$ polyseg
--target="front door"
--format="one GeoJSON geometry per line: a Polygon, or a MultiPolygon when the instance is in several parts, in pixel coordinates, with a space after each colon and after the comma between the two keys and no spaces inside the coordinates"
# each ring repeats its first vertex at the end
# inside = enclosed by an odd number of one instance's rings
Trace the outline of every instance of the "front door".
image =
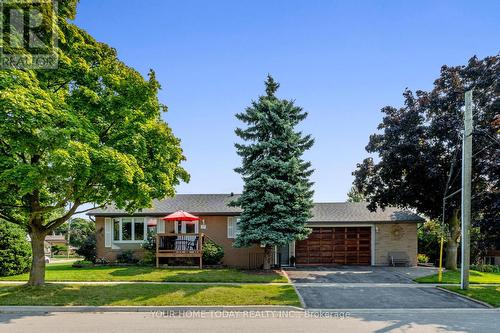
{"type": "Polygon", "coordinates": [[[290,255],[289,254],[289,245],[287,245],[279,248],[278,247],[278,252],[277,263],[280,264],[282,265],[280,266],[288,266],[290,265],[289,260],[290,255]]]}

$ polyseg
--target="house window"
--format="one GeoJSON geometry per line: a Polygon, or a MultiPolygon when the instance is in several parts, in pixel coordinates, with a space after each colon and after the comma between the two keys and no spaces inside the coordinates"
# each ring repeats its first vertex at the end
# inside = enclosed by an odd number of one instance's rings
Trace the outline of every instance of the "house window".
{"type": "Polygon", "coordinates": [[[230,217],[228,218],[227,227],[227,237],[233,239],[235,239],[240,232],[240,230],[238,224],[240,220],[240,218],[238,217],[230,217]]]}
{"type": "Polygon", "coordinates": [[[123,241],[132,240],[132,218],[122,218],[121,232],[122,232],[121,236],[121,240],[123,241]]]}
{"type": "Polygon", "coordinates": [[[113,240],[115,241],[119,241],[120,239],[120,219],[113,219],[113,240]]]}
{"type": "Polygon", "coordinates": [[[124,217],[122,218],[117,218],[113,219],[113,241],[122,242],[140,242],[144,241],[145,237],[145,231],[147,227],[146,223],[144,218],[140,217],[124,217]]]}
{"type": "Polygon", "coordinates": [[[185,229],[186,227],[186,233],[195,233],[195,224],[193,223],[190,223],[186,224],[185,229]]]}
{"type": "Polygon", "coordinates": [[[189,221],[176,221],[174,227],[174,232],[177,233],[198,233],[198,221],[191,222],[189,221]]]}
{"type": "Polygon", "coordinates": [[[134,221],[134,240],[144,240],[144,218],[135,218],[134,221]]]}

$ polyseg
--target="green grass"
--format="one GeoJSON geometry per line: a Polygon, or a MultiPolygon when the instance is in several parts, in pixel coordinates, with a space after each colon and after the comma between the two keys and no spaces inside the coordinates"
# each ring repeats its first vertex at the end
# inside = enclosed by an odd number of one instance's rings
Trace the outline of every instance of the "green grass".
{"type": "Polygon", "coordinates": [[[73,284],[69,285],[53,284],[38,287],[18,286],[8,286],[0,284],[0,305],[48,305],[129,306],[168,306],[191,305],[280,305],[301,306],[298,298],[292,286],[288,285],[182,285],[148,284],[84,285],[73,284]]]}
{"type": "MultiPolygon", "coordinates": [[[[476,271],[470,271],[470,283],[475,284],[493,284],[500,283],[500,273],[488,273],[476,271]]],[[[460,271],[447,271],[443,272],[443,276],[442,283],[453,284],[460,283],[460,271]]],[[[438,283],[438,274],[417,278],[413,280],[419,283],[438,283]]]]}
{"type": "MultiPolygon", "coordinates": [[[[166,269],[158,269],[150,267],[140,266],[103,266],[83,268],[73,268],[70,263],[56,263],[47,265],[46,270],[46,281],[149,281],[158,282],[162,281],[175,282],[226,282],[279,283],[287,283],[287,278],[273,272],[266,273],[254,271],[245,271],[234,269],[174,269],[170,268],[166,269]]],[[[19,275],[13,276],[1,277],[0,281],[28,281],[28,273],[19,275]]]]}
{"type": "Polygon", "coordinates": [[[445,286],[444,288],[470,297],[487,303],[495,307],[500,307],[500,287],[496,286],[470,286],[468,290],[461,290],[460,287],[452,286],[445,286]]]}

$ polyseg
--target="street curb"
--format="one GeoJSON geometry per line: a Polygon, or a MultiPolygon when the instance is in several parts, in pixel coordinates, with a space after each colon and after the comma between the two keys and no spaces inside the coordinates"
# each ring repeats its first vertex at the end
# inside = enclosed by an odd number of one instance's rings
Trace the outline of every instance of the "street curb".
{"type": "Polygon", "coordinates": [[[443,291],[447,292],[466,299],[473,302],[480,304],[489,308],[495,309],[496,308],[487,303],[473,298],[459,293],[455,292],[439,286],[436,287],[436,288],[443,291]]]}
{"type": "Polygon", "coordinates": [[[38,313],[61,312],[89,313],[110,312],[147,312],[151,313],[176,312],[215,312],[231,312],[254,311],[304,311],[303,308],[292,306],[287,306],[271,305],[267,306],[262,306],[0,306],[0,313],[38,313]]]}
{"type": "Polygon", "coordinates": [[[500,313],[500,308],[379,308],[375,309],[359,308],[310,308],[304,310],[311,313],[316,312],[348,312],[352,315],[361,314],[381,313],[388,314],[386,313],[397,314],[408,314],[408,312],[414,313],[418,312],[427,313],[442,313],[459,312],[457,313],[466,312],[483,312],[500,313]]]}

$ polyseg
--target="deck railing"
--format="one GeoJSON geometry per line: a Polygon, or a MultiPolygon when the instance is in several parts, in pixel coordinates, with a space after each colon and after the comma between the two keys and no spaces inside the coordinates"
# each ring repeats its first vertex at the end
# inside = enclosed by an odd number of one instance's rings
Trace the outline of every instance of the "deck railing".
{"type": "Polygon", "coordinates": [[[202,249],[202,243],[203,233],[162,233],[157,235],[156,243],[157,245],[157,253],[176,253],[180,254],[185,253],[201,253],[202,249]]]}

